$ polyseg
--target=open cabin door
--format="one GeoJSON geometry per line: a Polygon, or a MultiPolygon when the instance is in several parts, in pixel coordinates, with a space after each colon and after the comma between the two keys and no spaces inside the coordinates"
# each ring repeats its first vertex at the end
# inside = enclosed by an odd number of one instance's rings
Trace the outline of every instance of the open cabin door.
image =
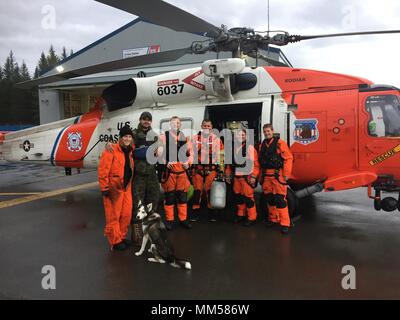
{"type": "Polygon", "coordinates": [[[220,131],[224,129],[235,128],[254,129],[254,142],[256,146],[259,142],[260,144],[262,133],[262,116],[263,102],[257,102],[255,103],[236,104],[216,105],[211,105],[206,107],[206,118],[208,118],[212,121],[214,128],[220,131]]]}

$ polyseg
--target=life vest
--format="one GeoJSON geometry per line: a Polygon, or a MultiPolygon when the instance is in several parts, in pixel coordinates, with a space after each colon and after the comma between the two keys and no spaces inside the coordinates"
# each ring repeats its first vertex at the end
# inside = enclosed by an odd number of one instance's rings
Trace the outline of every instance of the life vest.
{"type": "Polygon", "coordinates": [[[202,135],[201,130],[196,136],[196,141],[197,153],[198,157],[197,160],[197,164],[195,165],[196,169],[201,170],[209,170],[209,171],[218,169],[217,168],[217,164],[213,162],[213,145],[214,141],[213,140],[213,135],[209,134],[207,143],[209,148],[208,153],[208,163],[203,163],[202,154],[204,150],[203,151],[202,135]]]}
{"type": "MultiPolygon", "coordinates": [[[[242,163],[237,163],[236,160],[237,156],[234,156],[239,152],[235,152],[235,154],[233,157],[232,162],[232,166],[235,168],[242,168],[246,167],[246,160],[242,163]]],[[[240,149],[242,157],[242,159],[246,159],[247,157],[248,147],[246,143],[242,143],[242,145],[240,149]]],[[[233,146],[232,150],[234,150],[234,144],[233,142],[233,146]]]]}
{"type": "Polygon", "coordinates": [[[259,162],[262,169],[278,169],[283,168],[284,162],[283,158],[278,154],[277,149],[277,147],[279,139],[277,138],[273,138],[273,140],[269,146],[267,146],[267,143],[266,139],[262,142],[261,147],[259,154],[259,162]]]}

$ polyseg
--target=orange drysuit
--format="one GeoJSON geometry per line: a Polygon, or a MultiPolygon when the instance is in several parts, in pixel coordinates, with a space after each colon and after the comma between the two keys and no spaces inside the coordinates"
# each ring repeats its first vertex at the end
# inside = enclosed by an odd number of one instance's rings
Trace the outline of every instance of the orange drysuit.
{"type": "MultiPolygon", "coordinates": [[[[243,150],[246,144],[243,144],[234,151],[235,155],[241,154],[246,160],[247,165],[245,167],[233,164],[232,167],[228,165],[227,172],[228,177],[232,173],[234,174],[233,187],[234,198],[237,206],[237,215],[240,217],[244,217],[247,209],[247,217],[249,221],[254,221],[257,217],[254,195],[254,190],[255,186],[250,185],[249,180],[250,177],[257,178],[259,174],[259,165],[257,152],[253,145],[249,145],[246,151],[243,150]]],[[[237,155],[234,159],[240,159],[237,155]]]]}
{"type": "Polygon", "coordinates": [[[200,132],[194,136],[195,150],[198,156],[193,167],[193,174],[192,179],[194,190],[192,209],[196,210],[200,208],[203,190],[206,192],[208,208],[210,208],[210,190],[213,182],[217,175],[217,171],[224,167],[222,161],[223,144],[220,138],[213,133],[205,135],[200,132]]]}
{"type": "MultiPolygon", "coordinates": [[[[110,152],[106,150],[102,153],[98,169],[98,178],[100,186],[102,192],[108,191],[109,195],[103,197],[105,211],[106,225],[104,231],[105,237],[106,235],[111,246],[112,246],[124,240],[128,231],[128,227],[130,223],[132,212],[132,196],[131,187],[132,176],[124,189],[124,178],[125,156],[119,143],[111,145],[114,152],[110,152]]],[[[130,165],[133,174],[134,163],[131,150],[129,153],[130,165]]]]}
{"type": "Polygon", "coordinates": [[[286,196],[287,196],[287,185],[284,177],[289,177],[292,171],[293,157],[286,142],[278,138],[274,138],[270,141],[264,140],[260,146],[259,151],[259,161],[261,166],[263,196],[268,204],[269,218],[270,222],[278,223],[282,226],[290,227],[290,220],[286,196]],[[279,155],[281,158],[281,164],[280,168],[270,168],[274,166],[273,160],[271,164],[272,154],[279,155]]]}
{"type": "Polygon", "coordinates": [[[187,173],[187,169],[184,168],[183,163],[190,165],[193,161],[193,148],[190,140],[184,136],[182,132],[177,133],[171,130],[160,136],[160,139],[164,146],[164,151],[166,163],[171,167],[167,168],[163,175],[163,180],[161,184],[164,191],[165,200],[164,203],[164,208],[167,221],[174,221],[174,214],[175,202],[177,206],[179,221],[185,221],[187,218],[187,192],[190,186],[189,178],[187,173]],[[171,150],[173,154],[170,154],[171,150]]]}

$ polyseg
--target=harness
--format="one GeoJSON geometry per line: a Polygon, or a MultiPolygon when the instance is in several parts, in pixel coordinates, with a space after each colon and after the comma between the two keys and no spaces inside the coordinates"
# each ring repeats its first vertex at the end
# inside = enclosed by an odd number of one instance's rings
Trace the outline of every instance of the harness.
{"type": "Polygon", "coordinates": [[[284,161],[280,154],[278,154],[277,150],[277,146],[279,139],[275,138],[274,137],[270,145],[268,147],[266,139],[262,142],[261,149],[259,155],[259,162],[262,169],[279,169],[283,168],[284,162],[284,161]]]}
{"type": "MultiPolygon", "coordinates": [[[[170,170],[167,166],[171,159],[170,154],[170,143],[176,146],[173,150],[176,150],[176,158],[172,161],[177,161],[180,150],[183,146],[187,144],[186,138],[183,132],[179,131],[177,132],[178,142],[176,139],[170,140],[170,132],[166,130],[165,134],[166,142],[166,164],[157,164],[157,168],[159,180],[162,184],[168,180],[170,174],[173,173],[178,175],[186,173],[190,181],[191,178],[187,171],[174,171],[170,170]]],[[[186,151],[186,156],[189,156],[189,150],[186,151]]]]}
{"type": "MultiPolygon", "coordinates": [[[[234,156],[233,159],[232,164],[232,168],[234,169],[238,168],[242,168],[246,167],[246,161],[243,162],[245,163],[238,164],[236,161],[236,156],[234,156]]],[[[246,159],[247,157],[248,149],[248,145],[247,147],[246,143],[242,143],[241,151],[242,157],[242,158],[246,159]]],[[[236,151],[235,155],[238,153],[236,151]]]]}
{"type": "MultiPolygon", "coordinates": [[[[202,176],[203,178],[208,175],[211,171],[215,171],[218,169],[218,165],[212,163],[213,147],[213,138],[211,134],[209,134],[207,143],[209,147],[208,154],[209,158],[207,164],[201,164],[201,163],[194,165],[193,166],[195,173],[196,173],[202,176]]],[[[200,132],[196,135],[197,137],[197,142],[196,140],[197,145],[198,155],[198,161],[202,163],[202,147],[201,132],[200,132]]]]}
{"type": "Polygon", "coordinates": [[[259,155],[259,162],[262,169],[264,169],[262,175],[262,181],[266,177],[274,177],[279,183],[283,185],[287,185],[287,182],[281,182],[279,178],[279,171],[284,165],[284,160],[280,154],[278,154],[277,149],[279,138],[274,138],[268,147],[266,138],[262,143],[259,155]],[[265,169],[274,169],[274,174],[267,174],[265,169]]]}

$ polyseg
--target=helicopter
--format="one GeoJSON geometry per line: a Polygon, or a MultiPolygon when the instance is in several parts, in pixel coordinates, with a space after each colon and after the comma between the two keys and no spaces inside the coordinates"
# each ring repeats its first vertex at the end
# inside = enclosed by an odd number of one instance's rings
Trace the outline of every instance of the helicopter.
{"type": "Polygon", "coordinates": [[[207,60],[199,67],[176,71],[145,78],[133,78],[115,83],[104,90],[102,96],[87,114],[11,133],[0,134],[0,150],[5,160],[65,167],[66,174],[71,174],[72,168],[97,168],[100,155],[107,142],[117,142],[119,129],[125,125],[136,126],[140,115],[144,110],[153,113],[153,126],[161,130],[167,129],[170,117],[177,115],[181,118],[183,128],[198,131],[204,118],[211,119],[216,129],[223,130],[233,123],[240,123],[247,129],[254,130],[255,143],[260,142],[263,123],[271,123],[278,135],[288,143],[294,156],[293,172],[289,181],[291,197],[300,198],[322,191],[331,192],[365,187],[377,210],[391,211],[400,210],[400,90],[394,86],[377,85],[363,78],[336,73],[296,68],[261,54],[271,46],[283,46],[300,41],[345,36],[400,33],[400,30],[370,31],[302,36],[279,32],[272,36],[268,33],[259,33],[248,27],[238,27],[229,29],[225,26],[217,27],[204,20],[166,2],[158,0],[133,1],[95,0],[101,3],[129,12],[153,23],[178,31],[201,33],[210,40],[193,42],[188,47],[102,63],[72,70],[60,65],[45,76],[18,84],[22,88],[28,88],[56,81],[102,72],[175,60],[188,53],[198,54],[227,51],[232,53],[232,58],[207,60]],[[267,61],[271,66],[246,67],[242,55],[267,61]],[[397,198],[391,196],[383,197],[383,193],[398,193],[397,198]]]}

